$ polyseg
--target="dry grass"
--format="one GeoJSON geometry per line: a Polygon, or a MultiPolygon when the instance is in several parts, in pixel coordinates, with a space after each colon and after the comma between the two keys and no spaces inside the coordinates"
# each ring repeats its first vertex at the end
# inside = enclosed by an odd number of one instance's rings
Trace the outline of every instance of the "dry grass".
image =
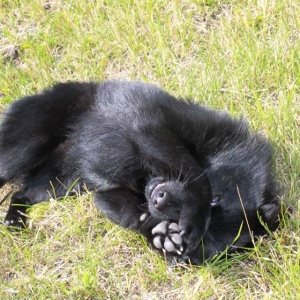
{"type": "MultiPolygon", "coordinates": [[[[156,83],[176,95],[194,98],[203,104],[230,111],[232,115],[247,116],[252,127],[261,131],[272,139],[275,149],[276,173],[284,191],[283,198],[295,206],[294,217],[286,220],[281,229],[272,236],[259,240],[255,251],[234,255],[231,259],[217,260],[200,267],[186,266],[180,268],[172,268],[148,246],[142,237],[120,228],[106,220],[93,206],[91,195],[83,195],[60,202],[54,200],[34,207],[30,213],[30,228],[20,233],[8,232],[5,227],[0,226],[0,299],[238,299],[297,299],[300,293],[299,214],[298,202],[300,190],[300,129],[299,73],[300,61],[300,4],[294,0],[233,1],[212,0],[154,1],[79,1],[5,0],[0,3],[0,54],[0,107],[1,111],[10,101],[27,94],[31,94],[57,81],[74,80],[99,80],[109,78],[140,80],[156,83]]],[[[0,206],[0,218],[4,219],[6,206],[0,206]]]]}

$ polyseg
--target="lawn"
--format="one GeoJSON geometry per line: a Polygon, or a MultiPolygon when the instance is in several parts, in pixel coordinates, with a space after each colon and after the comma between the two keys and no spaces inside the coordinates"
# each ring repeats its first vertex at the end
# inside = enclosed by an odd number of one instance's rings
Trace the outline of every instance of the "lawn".
{"type": "MultiPolygon", "coordinates": [[[[1,0],[0,8],[0,111],[4,110],[10,102],[22,96],[32,94],[58,81],[115,79],[136,80],[154,83],[176,96],[191,98],[206,106],[229,111],[232,116],[248,118],[251,128],[269,137],[274,146],[274,169],[282,190],[281,198],[294,206],[293,216],[284,218],[281,228],[276,232],[258,240],[254,250],[225,259],[217,259],[198,267],[188,265],[174,268],[148,246],[141,236],[112,224],[96,210],[90,192],[60,201],[53,200],[33,207],[30,212],[29,228],[21,232],[9,232],[4,226],[0,226],[0,299],[211,299],[300,299],[300,239],[298,202],[300,189],[300,2],[295,0],[227,0],[139,0],[96,0],[92,1],[74,0],[1,0]]],[[[7,203],[0,207],[0,220],[3,225],[7,203]]],[[[1,201],[11,187],[5,187],[0,193],[1,201]]]]}

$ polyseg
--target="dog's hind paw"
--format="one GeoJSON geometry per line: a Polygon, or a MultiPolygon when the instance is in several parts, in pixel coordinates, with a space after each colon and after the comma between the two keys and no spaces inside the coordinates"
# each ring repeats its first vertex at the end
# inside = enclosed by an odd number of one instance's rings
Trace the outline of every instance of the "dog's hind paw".
{"type": "Polygon", "coordinates": [[[5,225],[13,229],[21,229],[26,227],[26,217],[23,215],[19,213],[15,214],[7,214],[7,215],[4,222],[5,225]]]}

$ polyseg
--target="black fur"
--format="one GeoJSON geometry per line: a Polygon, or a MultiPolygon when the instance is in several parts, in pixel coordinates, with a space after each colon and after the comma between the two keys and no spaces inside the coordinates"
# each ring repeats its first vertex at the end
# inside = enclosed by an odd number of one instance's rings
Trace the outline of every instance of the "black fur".
{"type": "Polygon", "coordinates": [[[24,213],[27,207],[46,200],[54,190],[57,198],[65,196],[68,187],[79,189],[85,184],[94,191],[96,206],[109,218],[119,225],[141,232],[152,242],[154,237],[151,230],[162,221],[178,223],[183,241],[180,250],[167,253],[171,257],[177,255],[178,260],[190,259],[192,263],[198,264],[229,247],[228,253],[252,242],[251,231],[255,235],[265,234],[260,218],[274,231],[276,227],[280,210],[280,202],[276,195],[276,184],[271,174],[271,148],[267,141],[255,133],[250,133],[245,121],[233,119],[226,113],[209,110],[189,101],[178,100],[151,84],[108,81],[100,83],[72,83],[58,84],[51,89],[39,94],[23,98],[13,103],[7,111],[0,130],[0,187],[7,182],[14,182],[20,185],[20,190],[14,194],[5,220],[8,225],[21,226],[25,223],[24,213]],[[144,212],[146,217],[139,219],[144,212]]]}

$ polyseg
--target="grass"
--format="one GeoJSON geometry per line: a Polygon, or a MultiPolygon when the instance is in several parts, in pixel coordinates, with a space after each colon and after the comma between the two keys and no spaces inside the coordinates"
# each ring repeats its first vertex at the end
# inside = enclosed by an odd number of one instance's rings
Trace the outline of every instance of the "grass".
{"type": "MultiPolygon", "coordinates": [[[[300,90],[300,4],[293,0],[231,0],[169,0],[120,1],[40,0],[2,0],[0,6],[0,110],[4,109],[8,103],[19,97],[34,93],[58,81],[74,80],[130,79],[156,83],[174,95],[193,98],[200,103],[214,108],[228,110],[233,116],[244,116],[249,120],[251,127],[270,137],[274,144],[276,173],[283,190],[283,198],[295,207],[293,217],[285,219],[282,228],[270,236],[259,240],[254,251],[234,255],[231,259],[217,260],[199,267],[172,268],[159,256],[150,249],[142,237],[118,227],[108,221],[94,208],[90,193],[60,202],[54,200],[33,207],[30,213],[30,228],[21,233],[8,232],[2,225],[0,229],[0,299],[264,299],[299,299],[300,292],[299,213],[298,201],[300,192],[300,90]]],[[[6,206],[1,206],[0,217],[4,219],[6,206]]]]}

